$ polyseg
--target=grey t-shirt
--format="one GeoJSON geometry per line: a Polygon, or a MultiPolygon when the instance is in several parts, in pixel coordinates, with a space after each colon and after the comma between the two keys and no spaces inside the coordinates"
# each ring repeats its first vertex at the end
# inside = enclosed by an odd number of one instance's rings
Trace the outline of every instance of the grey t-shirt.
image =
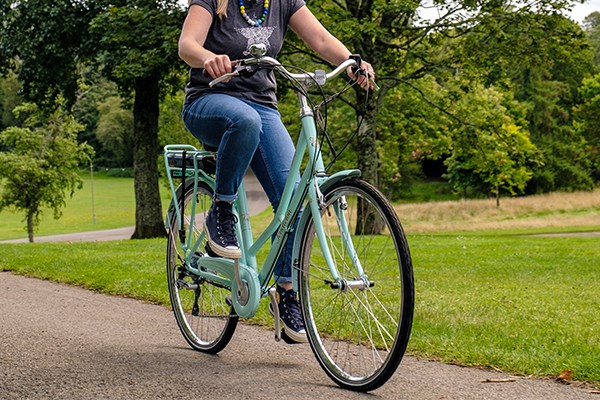
{"type": "MultiPolygon", "coordinates": [[[[213,21],[204,45],[205,48],[217,54],[227,54],[231,60],[235,60],[248,57],[244,54],[251,45],[259,43],[267,45],[267,56],[276,57],[281,48],[289,20],[293,14],[305,4],[304,0],[270,0],[269,5],[269,10],[265,21],[260,27],[250,26],[242,16],[240,12],[238,0],[228,0],[227,17],[221,18],[216,14],[217,0],[191,0],[190,7],[197,5],[203,7],[213,15],[213,21]]],[[[186,90],[185,102],[189,103],[205,93],[224,93],[271,107],[277,108],[276,89],[276,84],[273,72],[265,69],[260,69],[253,75],[249,77],[237,77],[226,83],[220,83],[211,88],[207,84],[213,79],[200,68],[192,68],[186,90]]],[[[254,20],[260,18],[263,12],[263,0],[244,0],[245,12],[254,20]]]]}

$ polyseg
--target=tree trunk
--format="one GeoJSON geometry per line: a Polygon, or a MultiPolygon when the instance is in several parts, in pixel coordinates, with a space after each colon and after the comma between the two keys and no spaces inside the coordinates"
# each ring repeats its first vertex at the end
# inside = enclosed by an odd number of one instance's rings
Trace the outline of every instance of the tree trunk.
{"type": "MultiPolygon", "coordinates": [[[[379,159],[377,149],[376,115],[377,116],[376,99],[372,97],[367,105],[366,113],[358,131],[357,140],[358,167],[362,173],[362,178],[376,187],[379,187],[379,159]]],[[[366,209],[360,201],[357,208],[358,212],[358,222],[356,226],[355,234],[375,234],[380,233],[383,229],[382,220],[378,216],[374,214],[372,208],[366,209]]],[[[358,104],[364,104],[364,94],[361,88],[357,95],[358,104]]]]}
{"type": "Polygon", "coordinates": [[[496,207],[500,208],[500,188],[498,184],[496,187],[496,191],[495,195],[496,199],[496,207]]]}
{"type": "Polygon", "coordinates": [[[134,153],[134,166],[136,213],[136,224],[132,239],[138,239],[160,237],[166,236],[163,220],[161,202],[159,191],[158,155],[159,153],[158,132],[159,100],[159,77],[138,78],[135,85],[133,149],[134,153]]]}
{"type": "Polygon", "coordinates": [[[34,222],[34,214],[33,210],[29,209],[27,212],[27,227],[28,239],[29,243],[33,243],[34,241],[34,227],[35,229],[34,222]]]}
{"type": "MultiPolygon", "coordinates": [[[[375,99],[371,98],[367,106],[366,113],[357,133],[358,159],[358,168],[361,170],[363,179],[377,187],[379,182],[378,176],[379,164],[379,159],[377,149],[376,115],[377,111],[375,108],[375,99]]],[[[364,94],[360,88],[357,94],[357,104],[361,105],[364,104],[364,94]]],[[[362,117],[357,114],[358,119],[362,117]]]]}

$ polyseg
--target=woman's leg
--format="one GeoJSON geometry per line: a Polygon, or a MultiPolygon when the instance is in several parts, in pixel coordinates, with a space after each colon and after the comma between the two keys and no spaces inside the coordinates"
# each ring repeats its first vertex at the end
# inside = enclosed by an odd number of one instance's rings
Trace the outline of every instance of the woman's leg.
{"type": "Polygon", "coordinates": [[[218,148],[217,157],[215,198],[222,201],[232,202],[236,197],[238,188],[248,168],[259,143],[262,126],[261,117],[255,110],[244,101],[225,94],[210,94],[201,97],[185,107],[183,113],[183,119],[186,126],[191,133],[203,143],[218,148]]]}
{"type": "Polygon", "coordinates": [[[232,203],[236,197],[238,188],[248,167],[258,145],[261,131],[261,118],[255,110],[244,102],[231,96],[220,94],[210,94],[197,99],[191,104],[184,107],[183,119],[186,126],[201,142],[217,148],[215,200],[204,222],[209,246],[211,251],[222,257],[233,258],[241,258],[241,251],[235,233],[236,217],[232,211],[232,203]]]}

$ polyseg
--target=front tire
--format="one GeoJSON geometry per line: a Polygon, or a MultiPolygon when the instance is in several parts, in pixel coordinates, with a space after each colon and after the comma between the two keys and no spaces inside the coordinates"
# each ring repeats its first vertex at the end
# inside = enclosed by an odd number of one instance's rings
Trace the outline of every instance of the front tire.
{"type": "Polygon", "coordinates": [[[414,303],[412,263],[405,235],[394,211],[382,194],[370,184],[358,179],[351,179],[336,183],[324,191],[326,207],[320,212],[330,251],[339,274],[344,282],[354,282],[357,286],[331,288],[332,279],[316,236],[314,223],[311,217],[303,230],[300,255],[299,292],[308,338],[312,349],[320,365],[332,380],[342,387],[356,391],[366,392],[380,387],[393,375],[404,355],[411,332],[414,303]],[[348,245],[344,243],[343,230],[348,232],[360,263],[372,286],[368,284],[360,287],[360,279],[353,264],[348,245]]]}

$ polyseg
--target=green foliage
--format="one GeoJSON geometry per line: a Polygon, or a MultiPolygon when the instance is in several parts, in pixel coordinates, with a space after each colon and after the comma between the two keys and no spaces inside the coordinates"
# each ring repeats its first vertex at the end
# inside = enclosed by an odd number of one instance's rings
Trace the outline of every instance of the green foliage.
{"type": "Polygon", "coordinates": [[[128,0],[113,3],[93,18],[89,26],[89,32],[97,40],[94,44],[94,53],[103,69],[103,74],[112,81],[117,83],[125,95],[135,89],[140,78],[153,77],[169,83],[179,83],[179,73],[183,66],[177,55],[177,42],[184,16],[183,10],[175,0],[160,1],[156,0],[145,1],[128,0]]]}
{"type": "Polygon", "coordinates": [[[102,166],[113,167],[131,167],[133,164],[133,116],[131,111],[127,110],[122,107],[120,98],[116,97],[109,97],[98,105],[98,109],[99,115],[96,130],[96,135],[104,150],[108,152],[107,160],[102,166]]]}
{"type": "Polygon", "coordinates": [[[93,14],[94,3],[65,0],[42,0],[38,1],[16,0],[3,3],[4,9],[0,16],[3,33],[0,37],[0,72],[18,69],[19,78],[23,86],[23,94],[26,99],[41,105],[51,106],[60,94],[71,105],[74,101],[78,86],[78,64],[84,45],[88,40],[87,27],[93,14]]]}
{"type": "MultiPolygon", "coordinates": [[[[76,120],[84,126],[84,129],[78,133],[78,141],[87,143],[93,147],[95,151],[94,165],[114,165],[111,159],[112,154],[103,147],[97,136],[97,131],[98,121],[100,117],[100,105],[108,98],[113,98],[119,95],[118,90],[115,84],[102,77],[98,71],[86,69],[83,74],[77,98],[72,109],[72,113],[76,120]]],[[[128,104],[125,108],[130,108],[128,104]]]]}
{"type": "Polygon", "coordinates": [[[65,198],[68,192],[71,196],[75,190],[81,186],[81,180],[78,174],[79,165],[88,162],[93,154],[90,146],[76,143],[76,135],[82,126],[60,109],[49,115],[45,115],[32,104],[27,103],[14,110],[19,114],[28,114],[23,127],[9,127],[0,134],[0,144],[7,150],[0,152],[0,176],[3,180],[3,188],[0,200],[0,210],[6,207],[12,207],[25,213],[25,219],[30,241],[33,241],[34,228],[39,222],[40,214],[44,206],[50,208],[57,219],[61,216],[61,208],[65,206],[65,198]]]}
{"type": "Polygon", "coordinates": [[[22,99],[19,95],[20,85],[15,74],[13,73],[8,73],[6,78],[0,78],[0,131],[9,126],[17,125],[19,122],[13,112],[14,109],[22,103],[22,99]]]}
{"type": "Polygon", "coordinates": [[[584,147],[590,160],[590,167],[593,176],[597,182],[600,181],[600,74],[596,74],[595,76],[584,80],[580,90],[580,94],[582,98],[582,103],[575,108],[576,127],[588,145],[584,147]]]}
{"type": "Polygon", "coordinates": [[[480,192],[499,195],[501,190],[512,195],[521,194],[532,175],[531,167],[539,162],[535,146],[530,141],[528,132],[516,125],[507,108],[512,103],[505,98],[502,93],[494,89],[476,86],[459,101],[456,107],[455,114],[462,122],[452,134],[452,147],[447,151],[450,155],[445,161],[448,168],[447,176],[455,188],[463,193],[475,189],[480,192]]]}
{"type": "Polygon", "coordinates": [[[594,184],[589,172],[589,160],[581,137],[573,128],[572,108],[579,102],[578,87],[592,67],[592,51],[585,35],[579,26],[561,15],[517,11],[499,14],[496,10],[481,22],[465,40],[460,50],[472,73],[482,78],[486,85],[493,85],[512,94],[526,109],[526,121],[517,121],[518,125],[529,131],[532,143],[538,148],[542,164],[532,170],[533,174],[526,188],[526,193],[538,193],[559,190],[579,190],[591,188],[594,184]]]}
{"type": "MultiPolygon", "coordinates": [[[[522,193],[522,182],[527,180],[525,193],[589,188],[600,181],[593,103],[579,89],[584,78],[597,70],[600,47],[600,13],[591,13],[581,27],[559,14],[571,1],[554,0],[507,2],[435,1],[440,13],[435,20],[422,20],[420,3],[414,0],[374,1],[307,1],[308,6],[337,37],[375,66],[381,91],[372,94],[359,142],[353,141],[333,168],[370,167],[365,176],[393,198],[400,198],[422,174],[420,163],[427,159],[444,160],[457,155],[472,157],[466,145],[487,149],[486,157],[476,154],[472,160],[451,158],[453,182],[477,195],[488,194],[494,185],[505,193],[522,193]],[[475,88],[500,92],[513,105],[502,104],[508,123],[482,129],[495,134],[474,133],[463,140],[457,132],[468,132],[476,116],[456,108],[473,102],[475,88]],[[527,139],[536,150],[533,159],[524,164],[514,146],[524,146],[527,139]],[[495,157],[491,147],[499,144],[495,157]]],[[[184,64],[177,57],[177,38],[186,11],[176,0],[37,1],[16,0],[2,3],[0,19],[5,35],[0,36],[0,72],[16,71],[25,97],[50,109],[59,92],[73,105],[76,118],[86,127],[77,136],[95,148],[97,165],[131,165],[131,155],[126,153],[128,116],[106,100],[120,93],[125,108],[134,107],[138,137],[148,139],[140,159],[153,161],[162,144],[178,142],[198,143],[184,129],[179,116],[184,64]],[[117,83],[120,90],[100,79],[101,75],[117,83]],[[159,121],[156,117],[158,98],[162,99],[159,121]],[[142,105],[134,101],[141,90],[138,100],[152,99],[142,105]],[[97,128],[102,113],[102,127],[97,128]]],[[[354,130],[364,102],[362,91],[350,91],[343,100],[329,109],[328,133],[339,150],[354,130]]],[[[308,68],[324,64],[291,33],[286,39],[283,61],[308,68]]],[[[17,124],[9,112],[20,100],[15,95],[15,81],[9,79],[0,86],[0,103],[4,127],[17,124]]],[[[296,100],[283,84],[279,92],[282,113],[293,137],[298,130],[296,100]]],[[[341,79],[330,87],[332,92],[343,83],[341,79]]],[[[146,164],[139,169],[150,171],[146,164]]]]}
{"type": "Polygon", "coordinates": [[[597,73],[600,69],[600,12],[594,11],[585,18],[583,22],[583,28],[594,50],[594,64],[597,73]]]}
{"type": "Polygon", "coordinates": [[[192,136],[190,132],[186,129],[181,116],[184,93],[181,91],[176,94],[166,96],[161,102],[160,106],[159,127],[159,142],[162,148],[168,144],[190,144],[198,147],[199,141],[192,136]]]}

